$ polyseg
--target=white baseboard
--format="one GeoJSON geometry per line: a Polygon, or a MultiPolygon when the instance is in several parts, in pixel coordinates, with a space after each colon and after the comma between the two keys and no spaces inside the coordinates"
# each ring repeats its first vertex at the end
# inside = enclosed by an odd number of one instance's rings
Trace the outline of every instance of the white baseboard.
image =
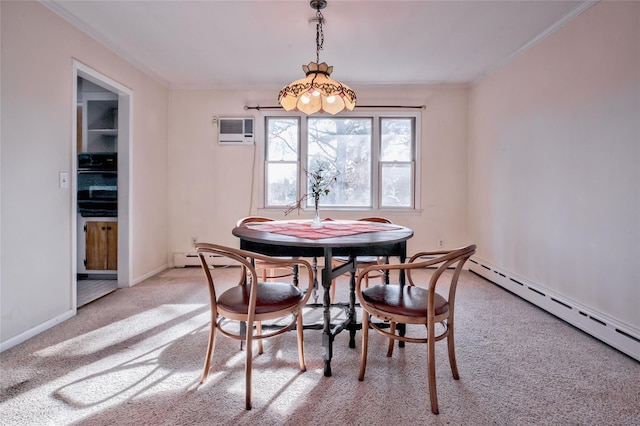
{"type": "Polygon", "coordinates": [[[62,322],[67,320],[76,314],[75,310],[70,310],[43,323],[7,340],[0,343],[0,352],[3,352],[25,341],[62,322]]]}
{"type": "Polygon", "coordinates": [[[136,278],[132,281],[130,285],[131,287],[155,275],[169,268],[167,264],[164,265],[149,272],[143,275],[136,278]]]}
{"type": "Polygon", "coordinates": [[[583,331],[602,341],[635,359],[640,361],[640,331],[594,311],[575,302],[554,294],[538,285],[494,266],[482,259],[474,256],[467,264],[471,271],[515,294],[583,331]]]}

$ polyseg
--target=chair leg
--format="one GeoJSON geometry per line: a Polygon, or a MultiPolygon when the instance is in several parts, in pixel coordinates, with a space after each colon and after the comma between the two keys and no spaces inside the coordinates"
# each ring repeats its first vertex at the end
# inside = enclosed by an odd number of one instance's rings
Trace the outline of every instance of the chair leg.
{"type": "Polygon", "coordinates": [[[246,342],[246,346],[245,377],[246,382],[245,389],[245,398],[246,410],[251,410],[252,406],[251,398],[252,368],[252,358],[253,340],[252,342],[253,334],[253,324],[247,324],[246,342]]]}
{"type": "MultiPolygon", "coordinates": [[[[263,354],[263,339],[259,338],[261,339],[257,339],[258,341],[258,354],[261,355],[263,354]]],[[[257,321],[257,326],[256,324],[257,331],[257,335],[260,336],[262,335],[262,323],[261,321],[257,321]]]]}
{"type": "MultiPolygon", "coordinates": [[[[395,341],[395,339],[391,338],[389,338],[388,346],[387,357],[392,357],[395,341]]],[[[396,331],[396,323],[392,321],[390,324],[390,328],[389,332],[395,335],[396,331]]]]}
{"type": "Polygon", "coordinates": [[[300,311],[297,315],[297,333],[298,347],[299,359],[300,369],[302,372],[306,371],[306,366],[304,354],[304,346],[303,327],[303,323],[302,312],[300,311]]]}
{"type": "Polygon", "coordinates": [[[365,373],[367,359],[368,345],[369,316],[367,312],[363,311],[362,320],[362,341],[361,362],[358,380],[363,381],[365,373]]]}
{"type": "Polygon", "coordinates": [[[199,383],[203,384],[206,380],[208,376],[211,364],[211,360],[213,355],[215,345],[216,333],[216,325],[214,321],[212,321],[207,350],[205,361],[203,374],[199,383]]]}
{"type": "Polygon", "coordinates": [[[449,360],[452,373],[455,380],[459,380],[459,377],[455,353],[454,334],[453,322],[447,324],[448,329],[448,333],[447,340],[449,360]]]}
{"type": "Polygon", "coordinates": [[[429,388],[432,412],[435,414],[439,414],[436,386],[435,363],[435,333],[434,324],[430,323],[427,327],[428,331],[427,352],[427,364],[429,388]]]}

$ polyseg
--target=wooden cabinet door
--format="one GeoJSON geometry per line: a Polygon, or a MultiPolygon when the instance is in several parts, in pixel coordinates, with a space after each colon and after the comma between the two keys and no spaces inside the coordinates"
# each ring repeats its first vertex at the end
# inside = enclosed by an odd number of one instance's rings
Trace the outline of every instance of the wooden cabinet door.
{"type": "Polygon", "coordinates": [[[86,270],[117,270],[117,222],[104,222],[92,221],[86,223],[86,270]]]}
{"type": "Polygon", "coordinates": [[[118,236],[118,222],[105,222],[107,226],[107,270],[117,270],[117,258],[118,236]]]}
{"type": "Polygon", "coordinates": [[[108,235],[106,231],[106,222],[86,222],[86,270],[106,270],[107,266],[107,251],[108,243],[107,239],[108,235]]]}

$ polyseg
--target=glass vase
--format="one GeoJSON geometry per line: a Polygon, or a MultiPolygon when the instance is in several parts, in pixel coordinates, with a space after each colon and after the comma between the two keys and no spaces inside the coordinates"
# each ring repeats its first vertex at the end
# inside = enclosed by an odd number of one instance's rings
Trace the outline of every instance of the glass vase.
{"type": "Polygon", "coordinates": [[[314,197],[315,207],[315,212],[313,220],[311,224],[311,228],[320,228],[322,227],[322,223],[320,218],[319,209],[319,196],[315,196],[317,197],[314,197]]]}

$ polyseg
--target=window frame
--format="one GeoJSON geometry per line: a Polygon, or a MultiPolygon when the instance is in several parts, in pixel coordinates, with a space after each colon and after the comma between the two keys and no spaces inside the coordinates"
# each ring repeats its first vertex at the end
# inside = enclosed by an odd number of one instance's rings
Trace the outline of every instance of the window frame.
{"type": "MultiPolygon", "coordinates": [[[[270,211],[286,209],[291,205],[267,205],[267,155],[268,119],[297,118],[299,123],[297,173],[297,189],[298,199],[306,193],[307,187],[305,170],[307,162],[308,133],[307,118],[368,118],[372,121],[371,174],[372,189],[370,206],[322,206],[323,211],[345,211],[368,212],[377,211],[400,212],[413,212],[421,210],[420,197],[421,156],[422,134],[421,128],[422,112],[416,111],[380,109],[375,110],[343,112],[335,116],[327,114],[318,114],[310,116],[294,111],[261,111],[259,116],[263,146],[260,152],[260,162],[261,166],[260,181],[261,190],[260,205],[261,210],[270,211]],[[381,124],[383,119],[401,119],[403,118],[412,119],[414,136],[412,151],[412,160],[408,162],[398,162],[402,164],[411,163],[413,171],[412,181],[412,190],[413,198],[411,206],[380,206],[382,195],[382,168],[384,164],[393,164],[393,161],[384,161],[380,160],[381,143],[381,124]]],[[[312,210],[303,202],[301,206],[303,211],[312,210]]]]}

